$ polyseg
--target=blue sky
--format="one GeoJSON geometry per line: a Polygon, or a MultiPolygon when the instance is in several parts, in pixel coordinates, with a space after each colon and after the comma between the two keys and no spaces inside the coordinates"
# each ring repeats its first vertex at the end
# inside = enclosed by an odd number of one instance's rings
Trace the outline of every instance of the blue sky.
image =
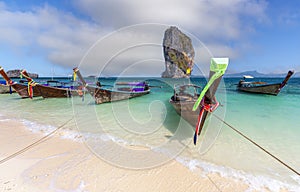
{"type": "Polygon", "coordinates": [[[124,54],[120,54],[107,65],[108,58],[115,56],[121,43],[132,45],[133,38],[150,37],[156,45],[161,43],[163,36],[163,26],[176,25],[182,30],[191,34],[205,45],[209,52],[203,50],[200,45],[195,43],[196,54],[200,59],[196,61],[200,68],[207,68],[209,63],[207,59],[212,55],[217,57],[226,56],[230,58],[229,73],[251,70],[256,70],[263,73],[286,73],[290,68],[300,72],[300,65],[298,57],[300,49],[300,1],[296,0],[283,1],[279,0],[230,0],[226,1],[218,0],[204,0],[200,1],[192,0],[183,1],[179,0],[132,0],[128,1],[116,0],[107,1],[103,0],[53,0],[49,1],[31,0],[26,1],[20,0],[0,1],[0,65],[7,69],[24,68],[32,72],[36,72],[43,76],[65,76],[72,73],[72,68],[79,65],[86,74],[98,75],[101,70],[105,69],[104,75],[117,75],[124,71],[130,71],[130,75],[140,75],[159,76],[164,69],[161,47],[137,49],[132,49],[124,54]],[[152,25],[157,29],[150,33],[149,26],[144,27],[144,31],[140,28],[130,28],[123,31],[124,27],[145,23],[155,23],[163,25],[152,25]],[[97,42],[102,43],[92,56],[88,52],[97,42]],[[104,47],[103,37],[111,40],[104,47]],[[141,31],[141,35],[136,33],[136,30],[141,31]],[[121,29],[119,33],[115,31],[121,29]]]}

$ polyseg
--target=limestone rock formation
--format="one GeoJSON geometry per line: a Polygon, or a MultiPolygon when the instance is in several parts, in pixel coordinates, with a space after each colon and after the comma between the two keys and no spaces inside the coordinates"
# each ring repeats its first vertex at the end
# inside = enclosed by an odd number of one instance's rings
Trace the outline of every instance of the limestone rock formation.
{"type": "MultiPolygon", "coordinates": [[[[22,70],[14,69],[16,70],[11,70],[7,71],[7,75],[11,78],[20,78],[20,74],[22,70]]],[[[30,77],[36,79],[34,78],[38,78],[38,74],[34,73],[28,73],[28,74],[30,77]]]]}
{"type": "Polygon", "coordinates": [[[164,35],[163,44],[163,50],[165,61],[165,66],[166,68],[162,75],[163,78],[185,78],[190,76],[194,65],[194,59],[195,53],[194,48],[193,48],[191,39],[186,35],[180,31],[177,27],[172,26],[166,30],[164,35]]]}

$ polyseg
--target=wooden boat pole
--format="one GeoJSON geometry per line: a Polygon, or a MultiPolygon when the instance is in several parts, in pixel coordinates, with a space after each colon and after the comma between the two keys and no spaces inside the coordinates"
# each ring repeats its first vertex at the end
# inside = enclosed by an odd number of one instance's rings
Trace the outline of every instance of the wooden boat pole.
{"type": "Polygon", "coordinates": [[[21,75],[25,77],[28,82],[32,81],[32,80],[31,76],[30,78],[26,70],[22,70],[21,73],[21,75]]]}
{"type": "Polygon", "coordinates": [[[88,85],[81,74],[78,68],[76,67],[74,68],[73,69],[74,75],[76,74],[79,78],[83,85],[88,91],[91,96],[95,98],[96,98],[96,95],[99,89],[96,89],[92,87],[88,86],[88,85]]]}
{"type": "Polygon", "coordinates": [[[85,81],[80,72],[78,68],[76,67],[74,68],[73,69],[74,73],[77,74],[77,75],[85,88],[87,85],[86,81],[85,81]]]}
{"type": "Polygon", "coordinates": [[[8,76],[2,67],[0,65],[0,73],[5,80],[7,81],[8,85],[12,85],[13,83],[13,82],[8,76]]]}
{"type": "Polygon", "coordinates": [[[290,70],[287,74],[285,78],[281,84],[280,89],[284,87],[290,78],[294,73],[295,72],[290,70]]]}

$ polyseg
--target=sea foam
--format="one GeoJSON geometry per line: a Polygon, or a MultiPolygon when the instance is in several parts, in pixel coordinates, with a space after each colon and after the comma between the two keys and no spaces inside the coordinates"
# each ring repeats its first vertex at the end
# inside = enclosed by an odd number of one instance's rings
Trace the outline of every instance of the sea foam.
{"type": "Polygon", "coordinates": [[[266,176],[256,175],[251,174],[240,170],[236,170],[232,168],[213,164],[211,163],[195,159],[192,159],[184,157],[177,157],[176,160],[194,172],[198,169],[201,169],[201,177],[207,177],[208,174],[216,173],[223,177],[232,179],[236,181],[241,181],[249,186],[247,192],[256,191],[261,191],[266,188],[273,192],[279,192],[283,189],[292,192],[299,192],[300,177],[294,175],[293,180],[299,184],[291,184],[280,181],[266,176]]]}

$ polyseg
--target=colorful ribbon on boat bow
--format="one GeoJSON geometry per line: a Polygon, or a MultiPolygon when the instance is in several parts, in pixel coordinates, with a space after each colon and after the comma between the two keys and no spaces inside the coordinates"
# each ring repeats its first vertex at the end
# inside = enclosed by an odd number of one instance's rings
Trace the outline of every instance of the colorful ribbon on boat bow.
{"type": "Polygon", "coordinates": [[[32,100],[33,96],[33,87],[36,86],[37,83],[30,77],[28,75],[26,71],[24,70],[22,70],[20,74],[20,78],[22,78],[24,76],[28,81],[28,92],[29,98],[31,98],[32,100]]]}
{"type": "Polygon", "coordinates": [[[12,94],[12,88],[10,84],[9,87],[9,93],[12,94]]]}
{"type": "Polygon", "coordinates": [[[6,81],[6,85],[8,85],[9,87],[9,93],[12,94],[12,86],[11,85],[15,84],[14,83],[11,79],[10,81],[6,81]]]}
{"type": "Polygon", "coordinates": [[[15,83],[11,80],[7,81],[6,80],[6,85],[9,85],[10,86],[14,84],[15,83]]]}
{"type": "Polygon", "coordinates": [[[216,99],[216,97],[214,97],[213,101],[214,103],[209,104],[205,102],[205,98],[207,97],[204,97],[201,101],[201,106],[202,106],[200,110],[199,117],[198,115],[198,120],[196,125],[194,137],[194,145],[196,145],[197,141],[198,135],[200,135],[203,125],[204,124],[206,115],[204,116],[203,116],[205,111],[210,112],[210,113],[217,109],[218,105],[219,107],[219,103],[216,99]]]}
{"type": "Polygon", "coordinates": [[[205,95],[208,90],[214,82],[216,80],[222,76],[225,72],[227,68],[229,60],[228,58],[212,58],[211,60],[210,71],[214,72],[214,73],[210,78],[210,79],[202,91],[198,99],[195,103],[192,110],[196,111],[199,105],[201,104],[201,107],[200,112],[198,118],[198,123],[197,121],[194,137],[194,145],[196,145],[198,136],[201,132],[205,122],[206,117],[208,112],[212,112],[220,105],[217,101],[215,96],[213,95],[212,94],[213,98],[207,98],[205,95]],[[210,99],[207,102],[206,99],[210,99]]]}
{"type": "Polygon", "coordinates": [[[73,81],[76,81],[77,75],[76,71],[77,73],[77,71],[74,70],[73,75],[73,81]]]}
{"type": "Polygon", "coordinates": [[[213,83],[213,82],[224,74],[227,68],[228,64],[228,58],[224,58],[219,60],[216,60],[216,58],[212,58],[211,60],[210,71],[216,72],[211,77],[209,81],[204,88],[201,93],[198,99],[194,105],[193,107],[193,111],[196,111],[200,104],[205,94],[210,87],[213,83]]]}
{"type": "Polygon", "coordinates": [[[28,82],[28,94],[31,99],[33,98],[33,88],[36,84],[36,82],[35,82],[32,80],[28,82]]]}

